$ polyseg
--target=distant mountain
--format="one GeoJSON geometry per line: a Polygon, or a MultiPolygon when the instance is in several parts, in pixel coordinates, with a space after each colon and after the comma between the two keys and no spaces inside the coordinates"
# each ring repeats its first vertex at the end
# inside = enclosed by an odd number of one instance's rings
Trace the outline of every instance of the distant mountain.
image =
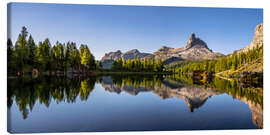
{"type": "Polygon", "coordinates": [[[106,55],[102,57],[101,61],[110,60],[117,60],[122,54],[123,53],[119,50],[115,51],[117,52],[111,52],[104,54],[106,55]]]}
{"type": "Polygon", "coordinates": [[[120,57],[125,60],[130,59],[138,58],[142,59],[146,57],[149,58],[161,59],[165,65],[176,61],[187,60],[199,60],[212,59],[217,58],[223,56],[223,54],[214,52],[210,49],[209,49],[207,45],[204,41],[199,38],[196,37],[193,33],[190,38],[185,47],[181,48],[176,48],[176,49],[165,46],[163,46],[153,53],[154,54],[148,53],[142,53],[138,51],[140,50],[134,49],[123,53],[119,50],[115,52],[111,52],[107,53],[102,57],[101,62],[101,67],[105,69],[109,69],[112,67],[113,61],[118,59],[120,57]]]}
{"type": "Polygon", "coordinates": [[[195,34],[193,33],[190,38],[185,47],[176,49],[165,46],[163,46],[155,52],[154,51],[155,58],[160,59],[161,59],[166,62],[167,61],[169,63],[180,60],[200,60],[211,59],[223,56],[223,54],[214,52],[210,49],[209,49],[207,45],[204,41],[199,38],[196,38],[195,34]],[[173,59],[175,60],[170,60],[173,59]]]}
{"type": "Polygon", "coordinates": [[[105,56],[103,56],[101,60],[101,64],[102,68],[106,69],[110,69],[111,68],[114,61],[121,57],[124,60],[139,58],[142,59],[146,57],[149,58],[153,58],[154,55],[150,53],[142,53],[138,50],[137,49],[133,49],[128,51],[124,53],[123,53],[119,50],[118,50],[115,52],[106,53],[105,56]]]}
{"type": "Polygon", "coordinates": [[[247,52],[249,50],[254,49],[258,44],[258,48],[259,47],[263,45],[263,23],[258,25],[257,25],[254,32],[254,38],[252,42],[250,43],[251,44],[239,50],[238,52],[247,52]]]}
{"type": "Polygon", "coordinates": [[[146,58],[144,57],[152,58],[153,56],[153,54],[147,53],[142,53],[138,51],[140,50],[134,49],[128,51],[124,53],[123,53],[119,50],[115,52],[106,53],[104,57],[102,57],[101,61],[110,60],[116,60],[121,57],[125,60],[139,58],[146,58]]]}

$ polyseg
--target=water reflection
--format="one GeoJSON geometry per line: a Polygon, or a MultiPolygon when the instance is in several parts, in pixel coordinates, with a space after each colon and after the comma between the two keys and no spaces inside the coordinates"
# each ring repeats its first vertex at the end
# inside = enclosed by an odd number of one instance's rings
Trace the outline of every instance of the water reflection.
{"type": "Polygon", "coordinates": [[[111,76],[107,76],[100,79],[102,85],[107,91],[114,92],[119,94],[123,91],[128,93],[132,95],[136,95],[140,92],[142,92],[151,91],[157,95],[162,99],[173,98],[179,98],[184,99],[189,108],[190,112],[194,112],[194,109],[198,108],[204,104],[208,98],[212,96],[213,95],[217,95],[221,93],[217,90],[212,88],[206,88],[203,86],[199,86],[187,85],[180,81],[178,82],[173,82],[171,79],[167,78],[163,79],[163,78],[156,79],[154,76],[152,81],[150,78],[143,78],[140,80],[135,79],[135,77],[127,77],[122,79],[122,82],[117,82],[117,78],[115,81],[111,76]]]}
{"type": "Polygon", "coordinates": [[[167,77],[155,75],[156,76],[144,75],[111,75],[109,76],[95,76],[85,79],[58,77],[40,77],[36,79],[33,79],[29,77],[21,78],[8,78],[8,105],[9,109],[15,102],[18,106],[20,111],[23,115],[23,118],[26,119],[28,115],[33,110],[36,101],[49,107],[52,100],[56,101],[58,103],[62,102],[71,103],[75,103],[78,98],[83,101],[86,101],[97,83],[101,84],[106,91],[119,94],[124,92],[135,96],[142,92],[151,92],[153,93],[162,99],[173,98],[184,100],[188,107],[190,112],[194,112],[205,104],[210,97],[226,93],[230,95],[234,98],[240,100],[248,105],[252,113],[253,123],[260,128],[263,128],[263,92],[261,87],[245,87],[240,83],[232,82],[224,80],[218,78],[214,78],[211,83],[203,84],[194,83],[191,78],[184,76],[167,76],[167,77]]]}
{"type": "Polygon", "coordinates": [[[23,118],[26,119],[28,114],[33,108],[36,102],[43,104],[47,107],[50,107],[51,100],[55,100],[57,103],[62,102],[72,103],[76,102],[76,98],[79,96],[81,100],[87,100],[90,94],[94,87],[96,81],[96,77],[92,77],[85,80],[72,79],[61,77],[40,77],[37,79],[33,79],[29,77],[22,78],[8,78],[8,99],[7,104],[9,109],[15,101],[23,115],[23,118]]]}

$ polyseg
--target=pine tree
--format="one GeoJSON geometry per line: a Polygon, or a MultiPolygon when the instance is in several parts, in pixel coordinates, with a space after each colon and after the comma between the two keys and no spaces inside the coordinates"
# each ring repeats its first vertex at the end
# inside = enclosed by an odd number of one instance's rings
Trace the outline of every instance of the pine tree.
{"type": "Polygon", "coordinates": [[[36,56],[35,58],[36,48],[37,48],[35,43],[31,35],[30,35],[28,39],[28,43],[27,41],[28,45],[29,53],[29,62],[28,63],[33,67],[37,66],[36,65],[36,56]]]}
{"type": "Polygon", "coordinates": [[[14,50],[12,42],[10,38],[8,38],[7,43],[7,68],[8,72],[12,72],[10,71],[14,70],[14,64],[13,66],[14,60],[14,50]]]}
{"type": "Polygon", "coordinates": [[[24,66],[27,64],[28,60],[29,53],[27,43],[27,39],[28,33],[26,27],[22,27],[21,33],[19,35],[17,41],[15,45],[15,52],[16,62],[16,66],[20,72],[21,71],[22,71],[24,66]]]}

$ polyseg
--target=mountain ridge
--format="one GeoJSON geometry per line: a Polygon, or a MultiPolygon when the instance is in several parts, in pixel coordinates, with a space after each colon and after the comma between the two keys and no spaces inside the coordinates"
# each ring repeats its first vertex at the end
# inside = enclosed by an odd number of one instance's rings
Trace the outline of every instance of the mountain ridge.
{"type": "Polygon", "coordinates": [[[256,48],[257,46],[260,47],[263,45],[263,23],[260,24],[255,27],[253,40],[252,40],[250,44],[243,48],[237,51],[238,53],[243,52],[247,52],[249,50],[256,48]]]}
{"type": "Polygon", "coordinates": [[[204,41],[199,38],[193,33],[192,33],[188,41],[184,47],[178,48],[172,48],[167,46],[163,46],[156,51],[152,53],[145,53],[141,52],[137,49],[133,49],[125,52],[124,53],[119,50],[112,52],[107,53],[102,57],[101,62],[102,67],[106,69],[110,69],[112,67],[113,61],[114,61],[121,57],[121,58],[125,60],[129,59],[133,59],[137,58],[141,59],[146,58],[150,58],[161,59],[165,65],[176,61],[187,60],[198,60],[213,59],[218,57],[225,56],[224,55],[220,53],[216,53],[209,49],[205,41],[204,41]]]}
{"type": "Polygon", "coordinates": [[[186,45],[187,46],[185,46],[181,48],[172,48],[165,46],[163,46],[157,50],[154,54],[156,57],[160,58],[164,61],[165,61],[173,57],[185,60],[199,60],[212,59],[214,58],[223,56],[223,54],[214,52],[210,49],[209,49],[207,45],[204,41],[199,38],[196,37],[194,33],[192,33],[186,45]]]}

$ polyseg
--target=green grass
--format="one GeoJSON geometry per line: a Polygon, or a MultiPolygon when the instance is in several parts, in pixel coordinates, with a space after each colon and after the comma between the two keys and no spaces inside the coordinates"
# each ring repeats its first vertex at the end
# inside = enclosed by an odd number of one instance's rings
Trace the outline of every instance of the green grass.
{"type": "Polygon", "coordinates": [[[243,65],[236,70],[228,70],[220,72],[215,74],[215,76],[225,79],[226,77],[226,79],[230,79],[230,80],[234,77],[238,76],[240,73],[245,72],[263,72],[263,64],[261,62],[261,58],[256,60],[255,60],[252,62],[248,64],[244,65],[243,65]],[[231,78],[228,77],[231,76],[231,78]]]}

